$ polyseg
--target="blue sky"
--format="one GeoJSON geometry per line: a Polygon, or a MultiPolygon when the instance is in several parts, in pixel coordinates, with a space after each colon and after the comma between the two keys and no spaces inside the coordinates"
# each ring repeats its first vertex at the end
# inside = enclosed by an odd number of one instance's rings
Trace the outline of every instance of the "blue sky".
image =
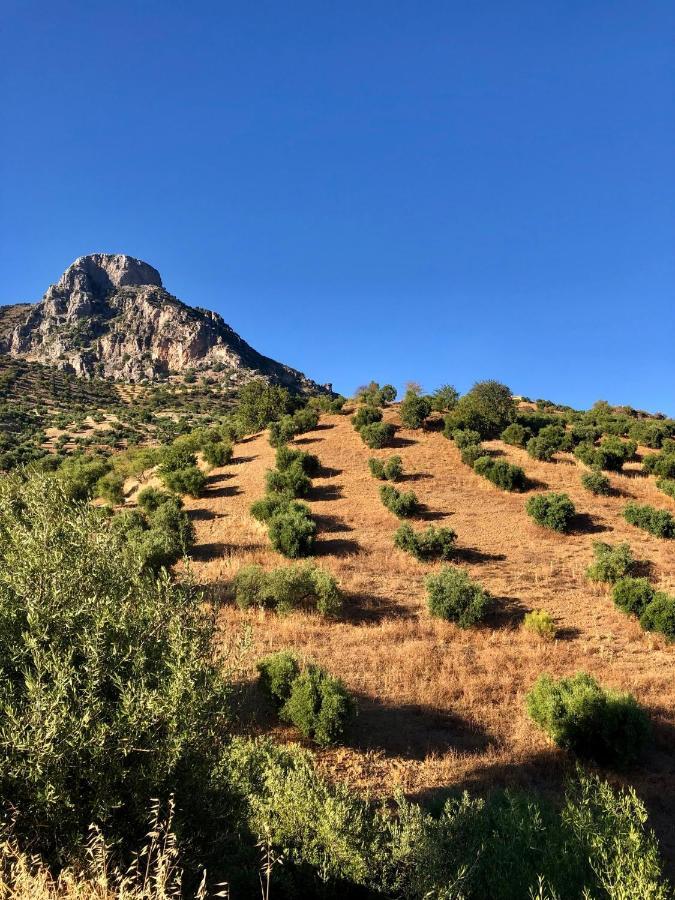
{"type": "Polygon", "coordinates": [[[168,289],[187,302],[215,309],[255,347],[347,392],[367,380],[420,382],[427,390],[447,381],[464,391],[477,379],[497,377],[518,392],[586,407],[599,398],[675,414],[675,52],[672,45],[675,5],[671,2],[543,2],[255,2],[40,2],[5,0],[0,50],[3,104],[0,113],[0,303],[38,298],[74,258],[88,252],[127,252],[158,267],[168,289]]]}

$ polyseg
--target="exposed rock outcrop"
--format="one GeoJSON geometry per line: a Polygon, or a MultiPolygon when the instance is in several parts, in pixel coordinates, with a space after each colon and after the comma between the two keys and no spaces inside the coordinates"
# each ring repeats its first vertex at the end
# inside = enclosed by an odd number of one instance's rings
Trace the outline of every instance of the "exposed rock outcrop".
{"type": "Polygon", "coordinates": [[[38,303],[0,307],[0,351],[13,356],[69,369],[81,376],[98,376],[133,382],[162,378],[173,373],[184,374],[189,370],[215,373],[235,386],[261,376],[273,382],[304,392],[320,390],[319,386],[296,370],[261,355],[236,334],[217,313],[186,305],[164,289],[159,272],[145,262],[125,255],[93,254],[76,259],[38,303]]]}

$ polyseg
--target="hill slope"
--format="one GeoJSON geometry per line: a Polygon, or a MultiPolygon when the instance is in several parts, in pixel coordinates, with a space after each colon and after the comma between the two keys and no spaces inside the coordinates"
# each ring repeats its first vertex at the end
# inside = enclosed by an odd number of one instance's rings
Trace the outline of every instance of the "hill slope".
{"type": "MultiPolygon", "coordinates": [[[[586,670],[606,685],[630,691],[648,707],[655,724],[655,741],[645,761],[628,779],[648,803],[666,858],[675,859],[675,827],[671,816],[675,800],[675,649],[614,608],[606,589],[585,579],[594,540],[627,541],[659,586],[672,592],[675,587],[675,556],[671,544],[628,526],[620,512],[629,497],[673,510],[675,505],[629,462],[624,475],[610,475],[615,495],[595,498],[580,487],[578,466],[567,453],[554,463],[534,462],[525,452],[495,441],[488,446],[522,466],[537,488],[568,491],[580,514],[573,534],[560,535],[537,528],[524,512],[525,495],[503,493],[461,463],[456,447],[438,432],[398,431],[396,451],[368,451],[345,416],[323,417],[318,430],[294,442],[320,457],[324,470],[309,501],[320,530],[316,561],[336,573],[346,594],[346,617],[336,623],[298,612],[281,619],[272,613],[240,612],[228,602],[222,610],[223,640],[232,641],[244,622],[252,625],[253,657],[289,645],[338,674],[359,698],[360,714],[347,746],[321,752],[320,759],[330,773],[384,795],[398,786],[418,797],[448,786],[480,790],[495,785],[557,787],[570,760],[528,721],[523,696],[543,670],[558,676],[586,670]],[[464,631],[428,616],[423,577],[437,566],[418,562],[393,547],[392,536],[399,522],[379,503],[377,482],[368,473],[367,457],[401,454],[408,480],[401,487],[414,490],[428,507],[421,519],[451,526],[458,534],[458,562],[497,598],[497,611],[484,627],[464,631]],[[525,611],[543,606],[556,618],[560,637],[554,643],[541,643],[519,628],[525,611]]],[[[202,499],[186,501],[197,530],[194,567],[196,578],[226,600],[229,580],[243,563],[285,564],[269,546],[265,531],[248,513],[249,504],[263,494],[265,469],[274,465],[274,453],[264,433],[237,444],[233,465],[212,471],[208,493],[202,499]]],[[[252,727],[285,733],[251,706],[252,727]]],[[[398,422],[396,410],[388,410],[385,417],[398,422]]]]}

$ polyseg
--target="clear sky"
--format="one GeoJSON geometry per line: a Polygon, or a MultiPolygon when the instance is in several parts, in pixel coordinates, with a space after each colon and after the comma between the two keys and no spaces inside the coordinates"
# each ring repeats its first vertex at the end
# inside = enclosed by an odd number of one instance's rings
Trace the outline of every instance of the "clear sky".
{"type": "Polygon", "coordinates": [[[520,393],[586,407],[599,398],[675,414],[675,9],[673,0],[558,0],[370,2],[110,0],[3,0],[0,45],[1,88],[0,303],[37,299],[75,257],[88,252],[126,252],[158,267],[168,289],[186,302],[215,309],[256,348],[346,392],[372,378],[400,385],[413,379],[429,390],[446,381],[465,391],[476,379],[498,378],[520,393]]]}

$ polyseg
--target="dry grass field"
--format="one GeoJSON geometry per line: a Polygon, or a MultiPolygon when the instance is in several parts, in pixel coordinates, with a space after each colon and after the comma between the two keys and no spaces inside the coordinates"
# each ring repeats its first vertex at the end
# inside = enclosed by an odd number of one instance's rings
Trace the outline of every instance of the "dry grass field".
{"type": "MultiPolygon", "coordinates": [[[[251,650],[247,657],[251,679],[258,656],[288,646],[340,676],[359,701],[359,716],[345,746],[318,753],[320,764],[331,774],[376,797],[401,788],[411,797],[430,798],[448,787],[482,791],[493,786],[516,785],[556,790],[570,762],[527,718],[523,697],[541,671],[564,676],[584,669],[605,685],[631,691],[649,710],[655,726],[652,747],[640,767],[621,776],[605,774],[632,783],[647,804],[671,870],[675,856],[675,648],[614,608],[608,590],[585,579],[594,540],[628,541],[642,567],[662,588],[675,592],[675,547],[625,524],[620,511],[629,498],[674,510],[675,505],[630,463],[625,475],[611,474],[613,496],[595,497],[580,487],[580,469],[569,453],[550,463],[533,461],[524,451],[493,441],[489,447],[523,467],[536,488],[568,491],[579,514],[573,533],[561,535],[538,528],[524,512],[525,496],[502,492],[460,462],[458,449],[438,431],[398,431],[394,450],[369,451],[345,416],[323,416],[318,429],[295,440],[297,445],[319,456],[323,469],[309,501],[320,531],[315,561],[337,575],[346,596],[345,614],[340,621],[327,621],[314,614],[295,613],[283,618],[271,612],[240,612],[229,599],[228,585],[240,566],[254,561],[270,567],[285,563],[268,545],[265,528],[248,515],[249,505],[263,494],[265,469],[274,466],[274,453],[264,433],[237,444],[232,465],[212,471],[206,496],[186,503],[196,524],[195,576],[223,601],[220,615],[224,642],[250,625],[251,650]],[[372,455],[385,457],[395,452],[403,458],[406,476],[401,488],[414,490],[426,508],[415,525],[448,524],[458,533],[457,561],[496,598],[496,612],[483,626],[466,631],[428,616],[423,579],[436,565],[420,563],[393,547],[392,537],[399,521],[380,504],[377,481],[368,474],[367,459],[372,455]],[[554,642],[543,642],[520,628],[525,612],[542,606],[554,616],[560,633],[554,642]]],[[[274,730],[281,739],[296,739],[261,713],[252,688],[242,690],[242,706],[249,730],[274,730]]],[[[384,418],[397,422],[395,407],[384,418]]]]}

